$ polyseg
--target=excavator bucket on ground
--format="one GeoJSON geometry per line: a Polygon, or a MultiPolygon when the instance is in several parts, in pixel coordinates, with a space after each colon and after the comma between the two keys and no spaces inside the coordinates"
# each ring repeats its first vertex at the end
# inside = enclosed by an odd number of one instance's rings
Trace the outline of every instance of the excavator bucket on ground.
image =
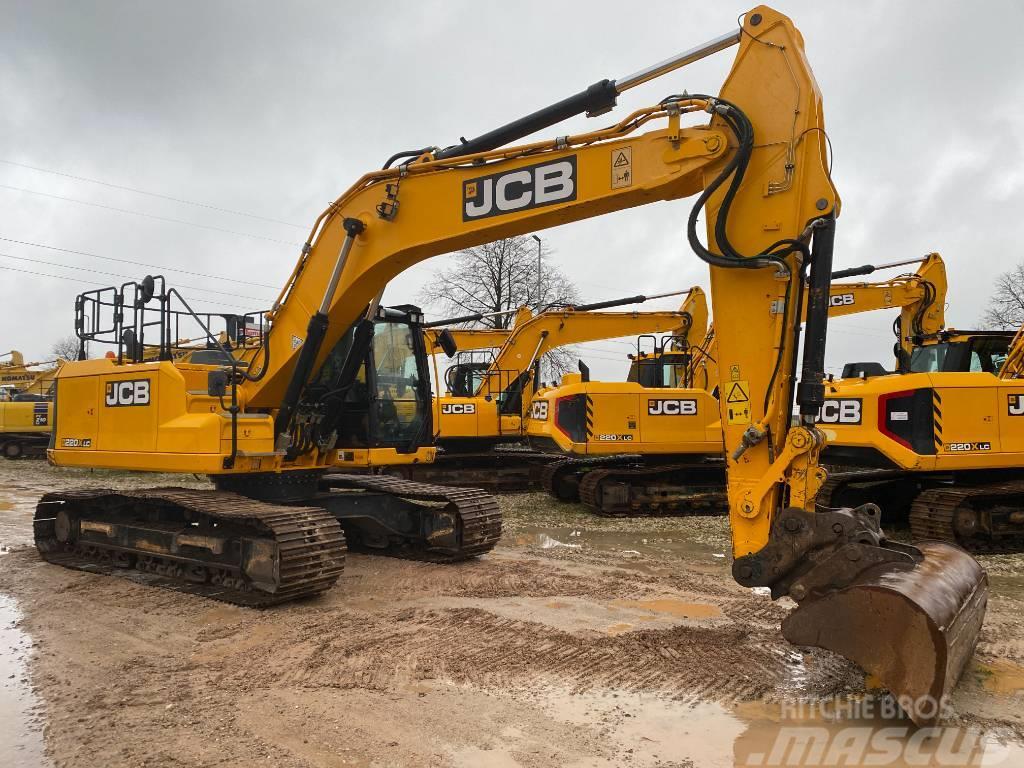
{"type": "Polygon", "coordinates": [[[941,542],[925,542],[907,550],[920,550],[915,565],[883,563],[865,571],[845,588],[805,600],[781,625],[786,639],[797,645],[822,647],[838,653],[858,664],[893,694],[903,710],[918,726],[930,726],[942,717],[948,695],[962,673],[976,645],[986,608],[988,593],[988,578],[976,560],[959,547],[941,542]]]}

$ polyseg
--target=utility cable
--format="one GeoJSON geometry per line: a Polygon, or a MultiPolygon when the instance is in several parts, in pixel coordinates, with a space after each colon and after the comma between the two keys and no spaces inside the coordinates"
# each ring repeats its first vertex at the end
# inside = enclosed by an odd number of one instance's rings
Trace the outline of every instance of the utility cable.
{"type": "Polygon", "coordinates": [[[97,203],[10,185],[0,184],[0,188],[64,201],[78,204],[157,220],[165,222],[185,225],[218,232],[257,239],[287,245],[302,245],[298,242],[282,240],[246,232],[234,230],[168,217],[97,203]]]}
{"type": "Polygon", "coordinates": [[[270,217],[222,207],[158,193],[78,175],[71,174],[0,158],[1,163],[74,180],[91,183],[114,189],[122,190],[214,211],[288,226],[306,230],[307,226],[270,217]]]}
{"type": "Polygon", "coordinates": [[[177,272],[207,279],[223,280],[252,286],[277,290],[279,286],[254,282],[225,276],[203,273],[155,264],[107,256],[89,252],[65,248],[0,236],[0,241],[66,253],[91,257],[130,265],[146,267],[169,272],[177,272]]]}

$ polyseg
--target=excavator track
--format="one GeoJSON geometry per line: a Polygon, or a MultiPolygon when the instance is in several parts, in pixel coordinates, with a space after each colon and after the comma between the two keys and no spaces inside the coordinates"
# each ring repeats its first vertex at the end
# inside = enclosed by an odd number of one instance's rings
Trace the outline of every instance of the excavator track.
{"type": "Polygon", "coordinates": [[[317,497],[317,503],[325,503],[346,530],[353,546],[375,553],[434,562],[454,562],[477,557],[493,549],[500,539],[502,530],[502,515],[495,498],[483,490],[430,484],[388,475],[332,474],[323,476],[320,486],[332,489],[330,493],[317,497]],[[356,508],[354,512],[345,511],[359,502],[359,495],[345,492],[360,491],[366,494],[381,494],[402,505],[387,520],[381,512],[371,520],[356,508]],[[367,534],[367,524],[376,528],[367,534]]]}
{"type": "Polygon", "coordinates": [[[433,463],[397,465],[386,468],[387,474],[418,482],[476,488],[499,493],[527,492],[541,488],[543,473],[550,463],[558,461],[558,457],[537,451],[514,450],[494,450],[469,453],[439,453],[433,463]]]}
{"type": "Polygon", "coordinates": [[[885,526],[906,527],[911,505],[922,489],[919,476],[899,470],[867,469],[832,472],[817,494],[816,501],[819,506],[827,508],[856,507],[866,503],[876,503],[882,510],[882,521],[885,526]]]}
{"type": "Polygon", "coordinates": [[[545,465],[541,473],[541,486],[548,494],[561,501],[570,502],[580,501],[577,475],[591,468],[597,469],[608,466],[622,466],[639,461],[641,457],[630,455],[616,455],[612,456],[577,458],[573,457],[562,458],[545,465]]]}
{"type": "Polygon", "coordinates": [[[701,463],[682,463],[656,466],[595,469],[586,473],[579,484],[580,501],[597,514],[603,516],[722,515],[728,513],[728,500],[724,465],[701,463]]]}
{"type": "Polygon", "coordinates": [[[1008,553],[1024,551],[1024,481],[1008,481],[974,485],[946,486],[928,489],[917,496],[911,508],[910,517],[911,532],[915,541],[938,540],[957,544],[972,553],[1008,553]]]}
{"type": "Polygon", "coordinates": [[[251,607],[265,607],[317,595],[330,589],[344,570],[346,541],[338,522],[324,508],[278,505],[255,501],[231,492],[176,488],[129,491],[102,489],[47,493],[39,500],[34,519],[35,543],[46,561],[74,569],[107,574],[128,574],[143,582],[230,603],[251,607]]]}

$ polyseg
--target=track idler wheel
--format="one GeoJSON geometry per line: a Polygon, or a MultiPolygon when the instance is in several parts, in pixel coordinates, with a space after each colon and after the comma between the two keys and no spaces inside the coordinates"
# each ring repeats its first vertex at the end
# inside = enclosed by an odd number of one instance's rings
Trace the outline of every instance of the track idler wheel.
{"type": "Polygon", "coordinates": [[[853,583],[837,591],[805,601],[783,621],[782,630],[787,640],[795,644],[823,647],[845,656],[878,679],[896,698],[904,712],[919,726],[931,725],[938,720],[977,643],[986,608],[988,592],[987,576],[975,559],[957,546],[938,542],[926,542],[919,545],[923,559],[911,568],[877,566],[861,574],[853,583]]]}

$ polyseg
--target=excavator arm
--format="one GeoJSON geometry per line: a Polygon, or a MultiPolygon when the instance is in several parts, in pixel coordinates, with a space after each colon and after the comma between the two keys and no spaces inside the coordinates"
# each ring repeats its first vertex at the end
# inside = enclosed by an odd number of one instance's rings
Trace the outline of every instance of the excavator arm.
{"type": "MultiPolygon", "coordinates": [[[[318,425],[302,395],[308,383],[346,333],[374,314],[389,280],[425,258],[504,238],[651,203],[697,195],[685,228],[691,248],[710,265],[725,448],[731,462],[728,475],[735,578],[745,586],[769,586],[774,596],[791,595],[800,606],[782,628],[797,643],[830,647],[857,661],[899,694],[938,695],[954,683],[974,646],[987,595],[979,566],[961,551],[918,550],[888,543],[879,528],[876,508],[814,512],[814,495],[826,477],[817,460],[825,439],[813,423],[824,399],[823,371],[832,253],[840,200],[829,176],[821,96],[804,53],[803,39],[788,18],[762,5],[745,14],[741,28],[618,81],[600,81],[581,93],[471,141],[445,149],[399,153],[400,166],[366,174],[324,211],[314,224],[297,265],[269,315],[272,326],[262,359],[253,362],[231,405],[243,414],[273,417],[275,467],[321,467],[330,461],[317,436],[318,425]],[[505,145],[575,114],[608,112],[621,92],[732,45],[737,47],[735,62],[718,96],[677,92],[605,129],[517,146],[505,145]],[[797,352],[804,292],[808,293],[804,351],[797,385],[797,352]],[[711,115],[707,125],[683,125],[695,113],[711,115]],[[306,437],[301,455],[290,452],[299,430],[306,437]],[[794,398],[801,414],[798,426],[790,427],[794,398]],[[706,221],[706,234],[698,233],[698,217],[706,221]]],[[[251,472],[249,464],[225,461],[219,472],[251,472]]],[[[181,411],[168,400],[160,404],[165,414],[181,411]]],[[[59,464],[67,451],[60,447],[50,453],[59,464]]]]}
{"type": "Polygon", "coordinates": [[[833,272],[832,279],[871,274],[876,271],[915,263],[919,265],[914,273],[900,275],[885,281],[832,284],[830,298],[830,318],[879,310],[899,308],[900,314],[893,326],[897,339],[894,349],[898,371],[909,371],[909,360],[916,341],[925,336],[933,335],[945,327],[944,311],[948,286],[944,262],[938,253],[931,253],[920,259],[898,262],[876,266],[869,265],[833,272]]]}

